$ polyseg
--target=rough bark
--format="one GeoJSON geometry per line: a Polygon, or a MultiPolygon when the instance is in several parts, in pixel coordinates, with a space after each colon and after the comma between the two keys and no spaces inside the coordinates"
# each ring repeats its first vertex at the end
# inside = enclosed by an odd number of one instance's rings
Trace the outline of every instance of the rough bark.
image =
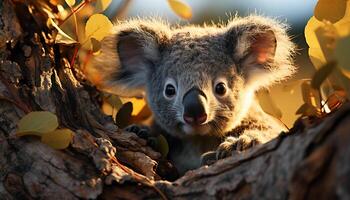
{"type": "MultiPolygon", "coordinates": [[[[44,27],[45,15],[35,8],[35,1],[15,1],[5,0],[0,2],[0,199],[95,199],[132,199],[161,198],[160,193],[150,186],[153,179],[158,179],[155,170],[160,154],[147,147],[145,141],[130,133],[126,133],[118,129],[111,118],[103,114],[100,109],[99,92],[85,81],[79,70],[68,63],[73,48],[69,48],[50,42],[48,38],[51,31],[44,27]],[[75,131],[74,138],[69,148],[59,151],[42,144],[36,137],[15,137],[16,125],[19,119],[27,113],[36,110],[47,110],[57,114],[61,126],[75,131]],[[32,15],[28,9],[28,3],[33,6],[32,15]]],[[[169,199],[334,199],[350,199],[350,103],[311,127],[295,127],[294,131],[284,134],[270,142],[189,173],[174,182],[162,181],[154,181],[154,185],[169,199]]]]}

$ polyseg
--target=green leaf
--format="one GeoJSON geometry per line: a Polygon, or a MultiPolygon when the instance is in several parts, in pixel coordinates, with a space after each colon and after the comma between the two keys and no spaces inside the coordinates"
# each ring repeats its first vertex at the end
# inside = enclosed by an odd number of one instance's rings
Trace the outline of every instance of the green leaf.
{"type": "Polygon", "coordinates": [[[40,136],[44,133],[50,132],[55,130],[58,126],[58,120],[55,114],[45,111],[34,111],[36,112],[31,112],[24,116],[18,123],[18,128],[16,134],[17,136],[32,135],[36,135],[40,136]]]}
{"type": "Polygon", "coordinates": [[[165,158],[167,157],[169,150],[169,146],[167,141],[165,137],[161,134],[160,133],[157,137],[156,144],[156,150],[161,153],[162,157],[165,158]]]}
{"type": "Polygon", "coordinates": [[[112,1],[113,0],[97,0],[96,3],[95,12],[98,13],[102,12],[107,9],[112,1]]]}
{"type": "Polygon", "coordinates": [[[75,5],[76,1],[74,0],[65,0],[65,1],[68,5],[69,7],[73,7],[75,5]]]}
{"type": "Polygon", "coordinates": [[[350,36],[346,36],[348,37],[341,38],[337,41],[335,49],[335,59],[336,59],[341,70],[343,74],[349,78],[350,78],[350,58],[349,54],[350,46],[350,36]]]}
{"type": "Polygon", "coordinates": [[[261,108],[262,106],[263,111],[273,116],[278,119],[281,119],[282,117],[282,113],[281,111],[276,105],[271,97],[271,96],[268,90],[264,89],[263,89],[259,91],[257,95],[261,108]]]}
{"type": "Polygon", "coordinates": [[[41,138],[42,143],[46,144],[51,147],[55,149],[64,149],[68,147],[73,138],[73,136],[74,132],[69,129],[58,129],[51,132],[43,134],[41,138]]]}
{"type": "Polygon", "coordinates": [[[318,70],[317,70],[312,79],[311,84],[312,88],[317,89],[319,89],[321,85],[332,72],[334,68],[335,70],[336,64],[335,62],[329,62],[318,70]]]}
{"type": "Polygon", "coordinates": [[[187,19],[191,19],[192,17],[192,10],[190,6],[184,2],[183,2],[179,0],[168,0],[168,2],[171,8],[176,14],[182,18],[187,19]]]}

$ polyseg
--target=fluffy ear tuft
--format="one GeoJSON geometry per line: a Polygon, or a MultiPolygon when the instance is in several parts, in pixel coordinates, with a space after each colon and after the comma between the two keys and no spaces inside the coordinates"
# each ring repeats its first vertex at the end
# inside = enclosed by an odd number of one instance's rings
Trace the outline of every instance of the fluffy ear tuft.
{"type": "Polygon", "coordinates": [[[94,57],[92,64],[100,76],[101,81],[99,87],[104,90],[121,96],[134,97],[140,97],[144,95],[145,85],[148,79],[148,75],[153,72],[155,65],[160,58],[161,48],[166,42],[167,36],[168,26],[163,23],[150,20],[142,20],[136,19],[116,24],[112,34],[103,39],[102,42],[101,54],[94,57]]]}
{"type": "Polygon", "coordinates": [[[256,88],[265,87],[291,76],[295,72],[295,67],[292,62],[292,57],[294,53],[294,45],[290,40],[286,32],[286,25],[272,19],[259,16],[250,16],[243,18],[234,18],[228,25],[228,29],[225,36],[229,51],[237,64],[238,70],[242,72],[246,79],[246,82],[256,88]]]}

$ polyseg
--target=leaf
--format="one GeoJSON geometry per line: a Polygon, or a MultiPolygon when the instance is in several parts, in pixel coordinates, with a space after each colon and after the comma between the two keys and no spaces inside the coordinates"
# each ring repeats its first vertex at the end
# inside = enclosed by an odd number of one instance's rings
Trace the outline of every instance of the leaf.
{"type": "Polygon", "coordinates": [[[321,21],[326,20],[331,22],[334,23],[338,21],[344,17],[346,9],[346,4],[347,4],[346,0],[319,0],[316,6],[314,11],[314,15],[317,19],[321,21]]]}
{"type": "Polygon", "coordinates": [[[107,9],[112,1],[113,0],[97,0],[95,10],[96,13],[98,13],[102,12],[107,9]]]}
{"type": "Polygon", "coordinates": [[[34,111],[36,112],[31,112],[24,116],[18,123],[18,128],[16,134],[17,136],[32,135],[37,135],[39,136],[43,134],[41,133],[45,133],[50,132],[54,130],[58,127],[58,120],[55,114],[45,111],[34,111]]]}
{"type": "Polygon", "coordinates": [[[64,44],[76,44],[77,42],[77,41],[73,39],[58,27],[58,25],[50,18],[49,17],[47,23],[48,27],[52,26],[58,31],[56,36],[55,39],[55,43],[64,44]]]}
{"type": "Polygon", "coordinates": [[[327,63],[326,59],[321,49],[313,48],[309,48],[308,52],[310,59],[312,63],[316,69],[319,69],[327,63]]]}
{"type": "Polygon", "coordinates": [[[55,149],[64,149],[68,147],[73,138],[73,136],[74,132],[69,129],[58,129],[51,132],[43,134],[41,138],[41,142],[55,149]]]}
{"type": "Polygon", "coordinates": [[[132,115],[134,116],[138,115],[146,104],[145,100],[141,98],[142,99],[138,98],[121,98],[121,100],[123,103],[130,102],[133,104],[133,110],[132,115]]]}
{"type": "Polygon", "coordinates": [[[169,146],[167,141],[165,137],[161,134],[160,133],[157,137],[156,142],[156,150],[161,153],[162,157],[165,158],[167,157],[169,150],[169,146]]]}
{"type": "Polygon", "coordinates": [[[116,120],[116,125],[120,128],[124,128],[129,125],[130,125],[131,121],[131,114],[133,110],[133,104],[131,102],[127,102],[120,108],[115,118],[116,120]]]}
{"type": "Polygon", "coordinates": [[[318,110],[318,109],[306,103],[304,103],[304,104],[300,106],[296,112],[296,114],[300,114],[306,116],[320,116],[321,114],[318,110]]]}
{"type": "Polygon", "coordinates": [[[148,119],[152,114],[150,108],[146,105],[148,104],[144,105],[140,112],[135,116],[132,116],[132,123],[136,123],[136,124],[148,119]]]}
{"type": "Polygon", "coordinates": [[[122,107],[123,103],[119,97],[115,95],[110,95],[106,96],[105,100],[113,107],[117,109],[120,109],[122,107]]]}
{"type": "Polygon", "coordinates": [[[318,21],[314,16],[310,18],[305,28],[304,35],[305,33],[305,38],[307,43],[310,48],[321,49],[321,47],[315,33],[315,30],[320,27],[324,25],[324,23],[320,21],[318,21]]]}
{"type": "Polygon", "coordinates": [[[98,55],[100,52],[101,46],[101,42],[95,39],[96,38],[91,38],[92,49],[93,55],[98,55]]]}
{"type": "Polygon", "coordinates": [[[73,7],[75,5],[76,1],[74,0],[65,0],[65,1],[69,7],[73,7]]]}
{"type": "Polygon", "coordinates": [[[94,38],[98,41],[100,41],[106,36],[110,34],[113,27],[113,25],[111,22],[105,15],[101,14],[94,14],[87,20],[85,28],[85,42],[83,43],[83,47],[90,50],[91,44],[90,38],[94,38]]]}
{"type": "Polygon", "coordinates": [[[259,91],[257,95],[259,102],[264,112],[265,112],[273,116],[278,119],[281,119],[282,117],[282,113],[280,109],[276,106],[268,90],[264,89],[263,89],[259,91]]]}
{"type": "Polygon", "coordinates": [[[176,14],[182,18],[187,19],[187,20],[192,18],[192,11],[191,7],[187,4],[179,0],[168,0],[168,2],[171,8],[176,14]]]}
{"type": "Polygon", "coordinates": [[[311,84],[312,88],[317,89],[319,89],[321,85],[332,72],[334,68],[335,70],[336,64],[336,62],[329,62],[318,70],[317,70],[312,79],[311,84]]]}
{"type": "Polygon", "coordinates": [[[302,93],[303,101],[311,106],[318,108],[320,103],[320,94],[318,90],[312,88],[310,83],[308,82],[310,81],[306,81],[302,83],[301,88],[302,93]]]}
{"type": "Polygon", "coordinates": [[[327,98],[327,104],[330,110],[333,111],[339,108],[347,99],[347,95],[344,89],[338,89],[327,98]]]}
{"type": "Polygon", "coordinates": [[[336,47],[334,52],[335,58],[336,59],[341,70],[343,74],[349,78],[350,78],[350,58],[349,54],[350,46],[350,36],[346,36],[348,37],[340,38],[337,42],[336,47]]]}

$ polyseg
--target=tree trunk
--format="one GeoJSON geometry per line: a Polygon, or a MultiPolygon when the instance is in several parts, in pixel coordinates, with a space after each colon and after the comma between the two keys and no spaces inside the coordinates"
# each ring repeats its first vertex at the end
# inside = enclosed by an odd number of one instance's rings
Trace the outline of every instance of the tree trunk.
{"type": "Polygon", "coordinates": [[[350,199],[350,104],[346,104],[342,108],[311,127],[296,126],[291,133],[284,134],[272,141],[216,163],[190,172],[175,182],[159,181],[155,171],[161,156],[146,145],[145,141],[130,133],[126,133],[118,129],[111,117],[104,115],[100,108],[100,93],[85,81],[79,69],[70,65],[69,61],[73,55],[72,48],[53,43],[50,39],[52,32],[45,25],[47,16],[36,8],[41,4],[35,1],[3,0],[0,4],[0,155],[0,199],[92,199],[96,198],[107,199],[143,199],[147,198],[192,199],[313,199],[350,199]],[[55,150],[40,142],[37,137],[29,136],[19,138],[15,136],[17,121],[26,114],[35,110],[45,110],[53,112],[58,116],[61,128],[69,128],[75,132],[73,140],[66,150],[55,150]]]}

